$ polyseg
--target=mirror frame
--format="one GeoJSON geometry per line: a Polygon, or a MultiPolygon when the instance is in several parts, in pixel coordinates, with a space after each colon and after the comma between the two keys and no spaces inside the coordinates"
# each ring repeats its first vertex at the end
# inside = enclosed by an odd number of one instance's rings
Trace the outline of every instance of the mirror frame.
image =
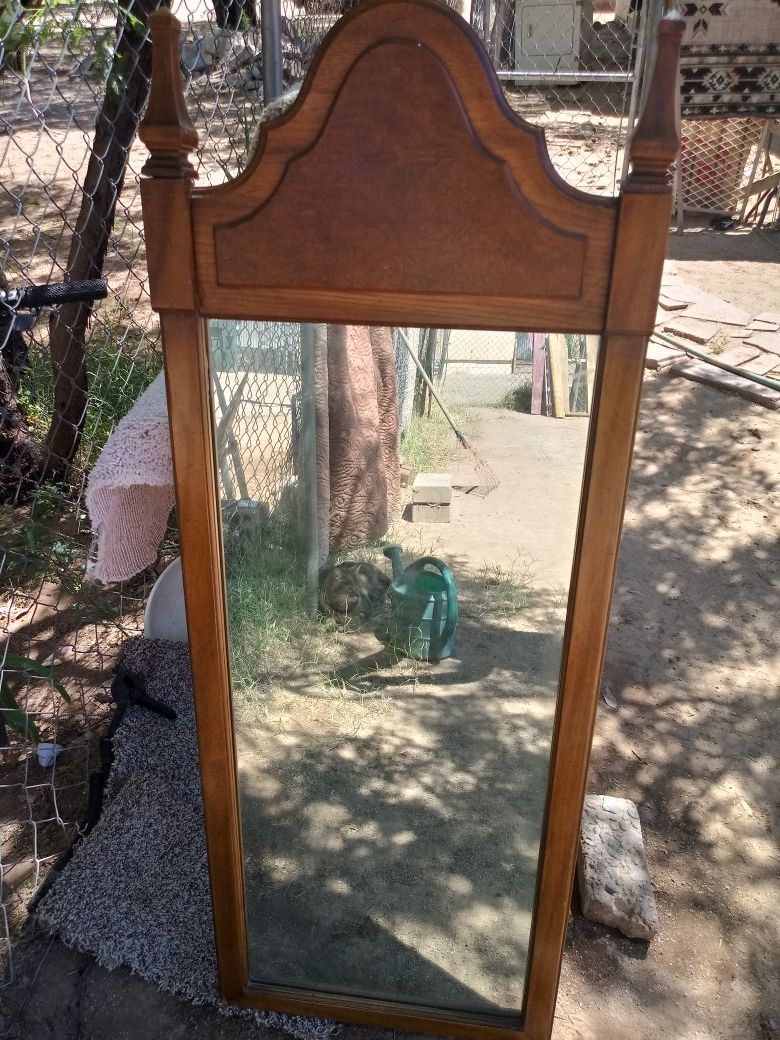
{"type": "Polygon", "coordinates": [[[648,337],[654,324],[672,202],[669,172],[678,150],[677,66],[683,21],[673,14],[661,21],[657,58],[643,113],[630,146],[632,170],[619,197],[593,197],[567,185],[552,167],[542,132],[508,107],[482,42],[461,17],[434,0],[374,0],[345,15],[327,36],[292,108],[262,127],[253,157],[240,177],[214,188],[196,188],[189,158],[199,140],[186,111],[179,61],[179,22],[165,7],[152,15],[153,65],[151,97],[140,135],[151,153],[143,170],[142,199],[152,305],[161,319],[220,986],[226,1002],[386,1027],[467,1037],[547,1040],[552,1028],[589,759],[648,337]],[[454,1011],[270,985],[250,985],[236,757],[231,704],[224,579],[206,322],[210,317],[585,332],[601,336],[565,632],[524,1001],[520,1016],[454,1011]],[[389,122],[371,121],[372,96],[387,81],[395,84],[389,122]],[[362,260],[355,236],[364,232],[389,261],[379,270],[362,260]],[[447,219],[410,226],[398,213],[441,213],[441,197],[449,200],[447,219]],[[420,89],[437,92],[451,134],[437,133],[441,112],[419,104],[420,89]],[[335,189],[307,197],[307,225],[296,224],[301,188],[325,184],[335,189]],[[480,184],[480,225],[458,204],[480,184]],[[450,266],[442,237],[453,243],[478,241],[450,266]],[[361,162],[350,151],[350,120],[360,122],[361,162]],[[449,161],[430,163],[430,146],[449,161]]]}

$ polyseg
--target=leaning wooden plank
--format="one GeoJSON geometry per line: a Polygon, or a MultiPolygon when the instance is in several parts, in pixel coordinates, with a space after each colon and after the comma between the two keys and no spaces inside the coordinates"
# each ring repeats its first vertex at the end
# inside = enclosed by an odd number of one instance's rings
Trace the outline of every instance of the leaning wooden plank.
{"type": "Polygon", "coordinates": [[[601,337],[597,335],[586,335],[586,362],[587,384],[587,408],[589,414],[592,409],[593,394],[597,362],[601,341],[601,337]]]}
{"type": "Polygon", "coordinates": [[[780,392],[763,386],[744,377],[735,375],[703,362],[690,360],[673,365],[670,369],[671,375],[679,375],[696,382],[735,394],[774,410],[780,409],[780,392]]]}
{"type": "Polygon", "coordinates": [[[754,181],[751,185],[738,191],[738,195],[745,196],[752,196],[771,189],[776,186],[780,185],[780,171],[754,181]]]}
{"type": "Polygon", "coordinates": [[[541,333],[532,333],[532,381],[531,414],[542,415],[542,409],[545,363],[545,335],[541,333]]]}

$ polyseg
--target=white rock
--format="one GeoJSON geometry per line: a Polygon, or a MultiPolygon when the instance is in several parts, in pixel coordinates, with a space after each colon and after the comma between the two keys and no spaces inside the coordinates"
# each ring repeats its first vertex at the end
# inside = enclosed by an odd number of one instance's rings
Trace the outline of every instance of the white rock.
{"type": "Polygon", "coordinates": [[[657,909],[644,850],[640,821],[636,806],[628,799],[591,795],[586,797],[583,811],[578,861],[578,880],[583,913],[585,917],[617,929],[628,937],[649,940],[657,933],[659,925],[657,909]]]}

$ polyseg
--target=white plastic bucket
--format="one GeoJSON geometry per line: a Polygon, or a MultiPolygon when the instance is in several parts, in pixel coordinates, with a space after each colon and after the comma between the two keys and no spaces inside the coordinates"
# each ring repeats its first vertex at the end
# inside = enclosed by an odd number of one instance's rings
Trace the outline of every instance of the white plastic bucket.
{"type": "Polygon", "coordinates": [[[166,569],[154,584],[146,605],[144,621],[144,634],[146,638],[165,639],[180,642],[188,642],[188,633],[186,620],[181,560],[178,556],[166,569]]]}

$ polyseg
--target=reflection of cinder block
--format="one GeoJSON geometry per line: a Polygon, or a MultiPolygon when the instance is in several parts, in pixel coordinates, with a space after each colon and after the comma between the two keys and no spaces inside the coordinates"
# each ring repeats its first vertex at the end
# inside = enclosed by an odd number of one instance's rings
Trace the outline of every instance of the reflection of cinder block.
{"type": "Polygon", "coordinates": [[[424,503],[412,503],[412,522],[443,523],[449,522],[451,518],[449,504],[424,503]]]}
{"type": "Polygon", "coordinates": [[[450,474],[418,473],[414,479],[412,487],[412,500],[413,504],[421,503],[450,505],[452,497],[452,478],[450,474]]]}

